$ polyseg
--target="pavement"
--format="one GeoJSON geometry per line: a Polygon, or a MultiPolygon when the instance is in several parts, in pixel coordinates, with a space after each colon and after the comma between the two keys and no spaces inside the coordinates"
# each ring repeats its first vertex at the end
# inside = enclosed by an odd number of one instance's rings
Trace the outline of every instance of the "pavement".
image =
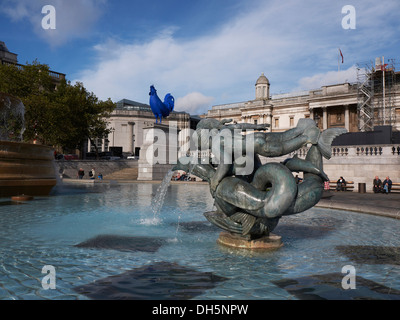
{"type": "Polygon", "coordinates": [[[360,193],[349,191],[341,192],[331,191],[325,191],[321,199],[316,206],[317,207],[352,211],[369,214],[389,217],[397,219],[400,219],[400,193],[391,193],[387,194],[377,193],[360,193]]]}

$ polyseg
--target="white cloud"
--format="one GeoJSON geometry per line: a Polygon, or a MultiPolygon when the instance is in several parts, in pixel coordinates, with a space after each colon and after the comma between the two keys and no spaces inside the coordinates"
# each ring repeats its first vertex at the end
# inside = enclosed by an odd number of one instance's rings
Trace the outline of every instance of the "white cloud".
{"type": "MultiPolygon", "coordinates": [[[[274,0],[267,3],[262,1],[251,10],[243,11],[217,30],[199,37],[180,39],[174,35],[174,27],[162,30],[144,42],[121,43],[112,39],[94,47],[96,59],[94,64],[81,72],[76,78],[103,100],[110,97],[114,100],[126,98],[147,103],[149,87],[153,83],[162,94],[169,92],[176,97],[182,97],[176,104],[187,111],[204,109],[212,101],[218,104],[248,100],[254,98],[254,82],[263,71],[271,82],[271,93],[284,89],[286,93],[295,87],[311,89],[337,82],[355,81],[355,67],[348,67],[349,59],[365,59],[358,56],[371,46],[369,38],[379,34],[372,23],[368,25],[361,25],[368,17],[362,17],[359,28],[352,33],[344,33],[341,27],[341,5],[334,2],[328,2],[323,5],[318,1],[308,1],[306,5],[297,1],[286,1],[274,0]],[[346,56],[347,69],[337,72],[337,54],[339,45],[346,56]],[[370,37],[363,37],[367,32],[370,37]],[[201,94],[196,97],[195,92],[201,94]]],[[[386,12],[386,8],[373,1],[354,1],[358,14],[364,13],[360,8],[373,7],[386,12]]],[[[367,14],[372,14],[373,10],[368,10],[367,14]]]]}
{"type": "Polygon", "coordinates": [[[35,33],[47,42],[53,47],[62,45],[72,39],[84,37],[88,35],[91,29],[102,14],[107,0],[69,0],[67,1],[61,0],[3,0],[0,9],[0,11],[10,17],[13,21],[17,22],[23,19],[29,21],[35,33]],[[41,13],[44,5],[51,5],[55,7],[56,11],[56,30],[50,29],[46,30],[42,28],[42,20],[46,15],[41,13]]]}
{"type": "Polygon", "coordinates": [[[346,70],[334,71],[329,71],[325,73],[319,73],[309,77],[303,77],[298,81],[299,85],[294,91],[306,90],[317,89],[323,86],[335,84],[340,83],[346,83],[344,82],[352,83],[357,81],[357,70],[356,66],[352,66],[346,70]]]}
{"type": "Polygon", "coordinates": [[[128,98],[145,102],[148,98],[148,86],[154,84],[158,90],[162,92],[167,91],[178,97],[188,96],[192,92],[200,92],[210,98],[229,97],[232,102],[239,97],[236,87],[238,83],[246,83],[243,87],[248,93],[248,99],[252,98],[253,92],[252,86],[262,71],[263,66],[268,66],[276,68],[276,61],[273,61],[272,56],[289,57],[292,39],[286,39],[279,34],[271,31],[266,32],[267,26],[275,21],[268,22],[268,18],[273,18],[274,14],[264,10],[262,14],[256,10],[236,18],[213,33],[192,39],[181,40],[176,38],[171,29],[164,32],[143,43],[122,44],[111,40],[99,45],[94,48],[98,63],[83,71],[76,80],[82,81],[84,85],[103,99],[110,97],[114,100],[128,98]],[[287,54],[278,54],[285,50],[287,54]]]}
{"type": "Polygon", "coordinates": [[[210,108],[211,104],[214,99],[213,97],[208,97],[198,92],[192,92],[183,97],[178,98],[176,99],[175,108],[176,111],[183,111],[188,112],[191,114],[196,114],[201,113],[210,108]]]}

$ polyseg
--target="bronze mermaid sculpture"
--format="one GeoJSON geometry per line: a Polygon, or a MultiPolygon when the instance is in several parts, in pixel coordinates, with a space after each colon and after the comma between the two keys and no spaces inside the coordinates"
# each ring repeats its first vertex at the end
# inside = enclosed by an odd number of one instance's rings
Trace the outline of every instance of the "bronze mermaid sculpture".
{"type": "Polygon", "coordinates": [[[231,120],[224,120],[220,122],[214,119],[203,119],[198,124],[196,133],[199,143],[211,148],[214,143],[214,150],[220,150],[218,165],[210,163],[198,163],[189,157],[181,157],[172,170],[184,170],[210,183],[210,190],[215,202],[216,211],[204,213],[205,217],[212,223],[224,230],[250,239],[254,239],[269,234],[276,226],[282,216],[300,213],[314,206],[320,200],[323,190],[323,182],[329,180],[323,170],[323,164],[322,157],[330,158],[331,143],[335,137],[348,131],[342,128],[332,128],[320,132],[313,120],[309,119],[300,119],[297,127],[281,133],[261,132],[255,132],[232,139],[213,140],[215,136],[225,130],[236,131],[234,135],[239,135],[238,130],[254,129],[263,131],[266,127],[243,124],[225,125],[231,120]],[[308,144],[312,144],[304,160],[297,157],[286,159],[283,163],[271,162],[262,165],[259,156],[274,157],[286,155],[308,144]],[[243,163],[234,158],[237,151],[249,161],[252,161],[251,172],[242,172],[243,163]],[[304,172],[304,181],[297,185],[292,172],[304,172]],[[251,148],[247,148],[250,140],[251,148]],[[208,130],[215,130],[211,134],[208,130]]]}

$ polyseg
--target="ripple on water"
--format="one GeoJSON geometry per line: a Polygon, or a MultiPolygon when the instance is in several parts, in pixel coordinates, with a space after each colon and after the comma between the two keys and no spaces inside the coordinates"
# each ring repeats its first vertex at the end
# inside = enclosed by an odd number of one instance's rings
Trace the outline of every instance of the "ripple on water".
{"type": "MultiPolygon", "coordinates": [[[[294,295],[273,283],[274,281],[303,278],[319,274],[339,273],[345,264],[356,264],[358,276],[400,291],[400,271],[395,259],[383,260],[385,264],[371,263],[365,257],[360,261],[346,252],[338,250],[338,246],[381,247],[400,248],[400,240],[397,236],[400,222],[396,220],[355,213],[315,208],[301,214],[282,218],[274,232],[282,237],[284,246],[277,251],[266,253],[236,251],[219,246],[216,242],[220,231],[208,223],[202,214],[212,207],[213,202],[207,185],[175,184],[167,187],[163,205],[156,220],[151,209],[152,196],[159,186],[151,184],[134,184],[130,185],[96,186],[96,194],[87,189],[46,198],[21,205],[0,205],[0,256],[0,299],[90,299],[85,295],[78,293],[73,288],[88,285],[97,281],[159,263],[177,264],[185,270],[181,274],[211,273],[226,280],[214,283],[212,287],[202,287],[198,295],[192,295],[192,299],[297,299],[294,295]],[[103,247],[80,247],[74,246],[101,235],[111,235],[130,237],[133,242],[126,241],[103,247]],[[56,269],[57,290],[45,290],[41,287],[43,265],[53,265],[56,269]],[[139,250],[142,237],[167,239],[161,244],[153,246],[151,250],[139,250]]],[[[179,277],[168,278],[164,269],[163,278],[172,282],[164,286],[170,288],[180,281],[179,277]]],[[[355,249],[354,253],[366,253],[355,249]]],[[[146,279],[150,281],[151,272],[146,279]]],[[[153,276],[161,275],[156,272],[153,276]]]]}

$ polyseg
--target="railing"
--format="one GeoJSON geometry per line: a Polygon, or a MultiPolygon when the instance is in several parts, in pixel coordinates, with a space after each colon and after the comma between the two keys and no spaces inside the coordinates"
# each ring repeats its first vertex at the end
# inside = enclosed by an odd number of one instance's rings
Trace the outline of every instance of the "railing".
{"type": "Polygon", "coordinates": [[[293,92],[285,93],[273,94],[271,95],[271,99],[281,99],[292,98],[296,98],[300,96],[308,96],[310,92],[310,90],[305,90],[303,91],[293,92]]]}
{"type": "MultiPolygon", "coordinates": [[[[351,146],[342,146],[332,147],[332,158],[337,157],[351,157],[349,156],[358,157],[377,157],[381,156],[386,157],[400,157],[400,145],[373,145],[351,146]]],[[[309,148],[304,147],[291,154],[292,156],[295,154],[302,158],[306,157],[309,148]]]]}
{"type": "MultiPolygon", "coordinates": [[[[55,80],[60,80],[65,79],[65,74],[49,70],[49,75],[55,80]]],[[[14,65],[18,70],[22,70],[25,66],[26,65],[12,63],[7,61],[2,61],[2,64],[7,65],[14,65]]]]}
{"type": "Polygon", "coordinates": [[[226,104],[213,106],[211,111],[218,110],[233,109],[243,107],[243,105],[247,102],[240,102],[236,103],[226,104]]]}
{"type": "Polygon", "coordinates": [[[65,79],[65,74],[60,73],[53,71],[49,71],[49,75],[54,79],[57,80],[61,80],[65,79]]]}

